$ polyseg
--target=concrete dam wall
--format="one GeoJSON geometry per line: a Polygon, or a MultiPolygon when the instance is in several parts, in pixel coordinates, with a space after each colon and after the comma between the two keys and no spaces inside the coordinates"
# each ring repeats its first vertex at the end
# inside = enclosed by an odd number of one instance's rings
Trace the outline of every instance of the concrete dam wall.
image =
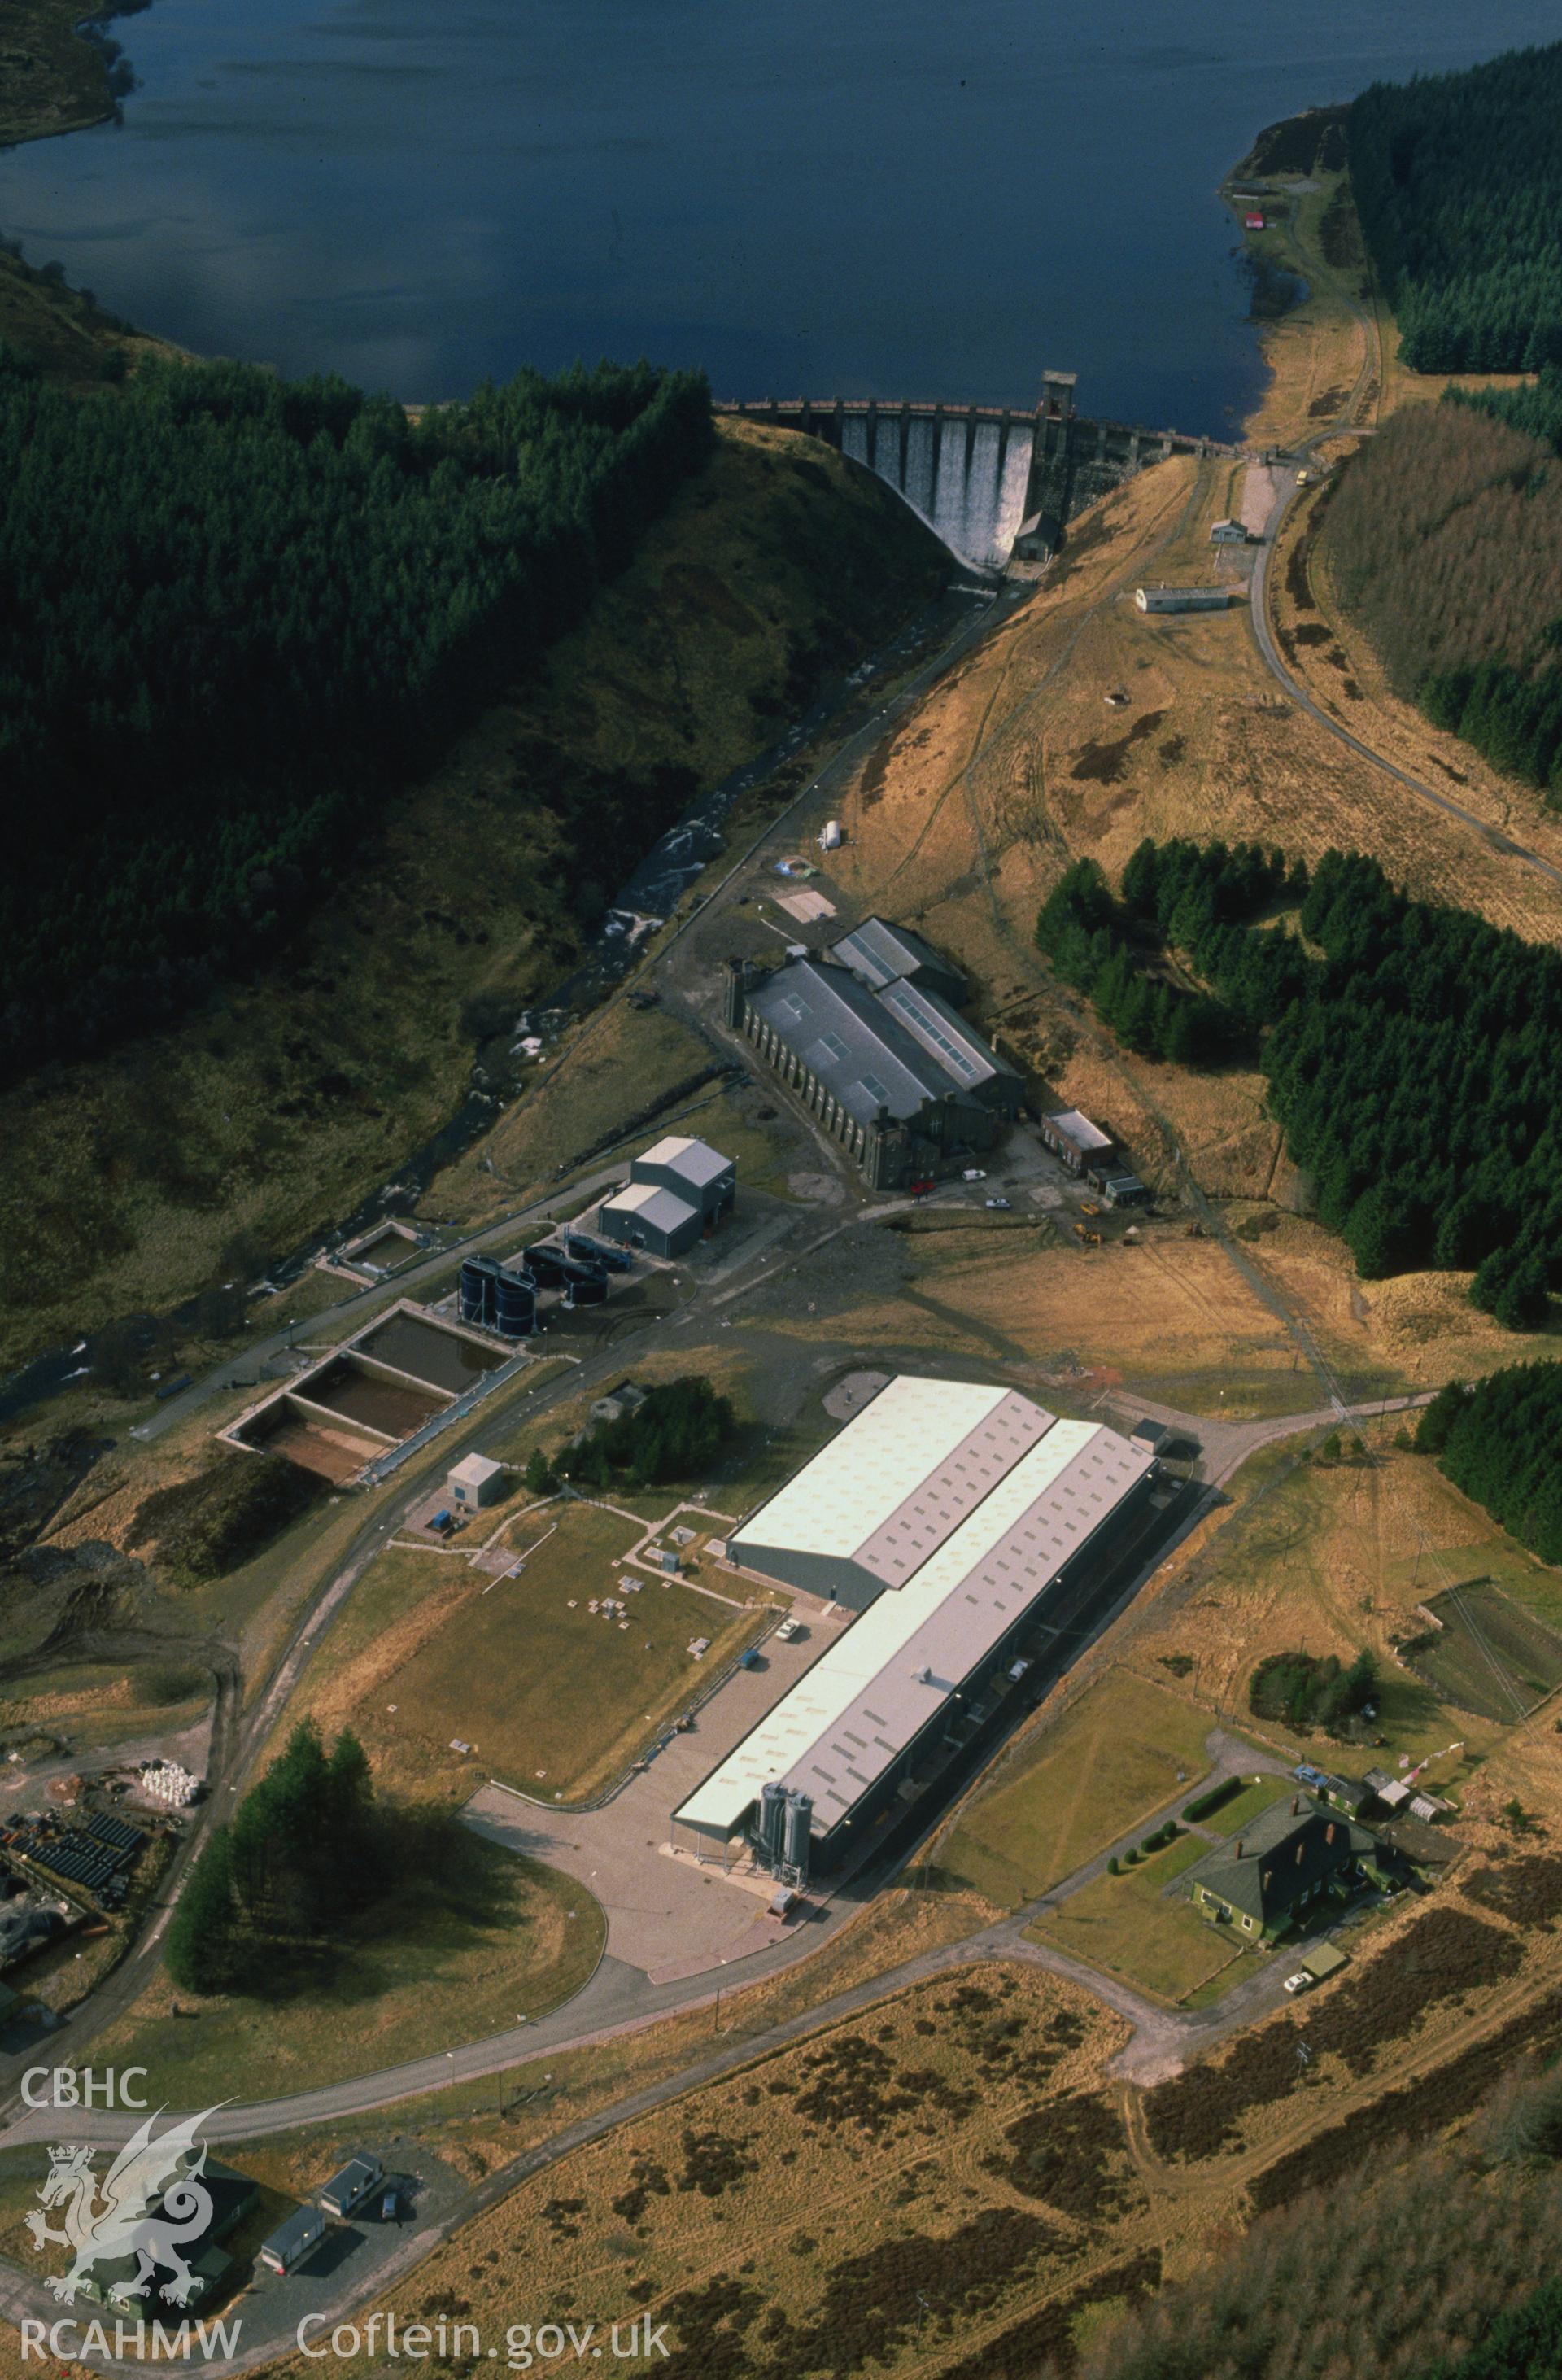
{"type": "Polygon", "coordinates": [[[1178,453],[1236,453],[1240,450],[1171,431],[1156,431],[1076,416],[1073,410],[1074,375],[1050,372],[1044,376],[1042,401],[1034,411],[957,405],[859,399],[741,401],[717,405],[720,410],[820,437],[894,487],[961,560],[984,572],[1001,572],[1012,558],[1043,559],[1059,548],[1068,522],[1089,504],[1150,463],[1178,453]]]}

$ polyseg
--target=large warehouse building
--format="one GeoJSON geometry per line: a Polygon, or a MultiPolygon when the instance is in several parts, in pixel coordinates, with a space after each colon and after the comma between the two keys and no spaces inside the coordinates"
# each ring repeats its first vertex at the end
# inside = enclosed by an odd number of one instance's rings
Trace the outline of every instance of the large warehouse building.
{"type": "Polygon", "coordinates": [[[673,1815],[675,1840],[726,1861],[733,1840],[751,1834],[764,1787],[777,1784],[812,1800],[811,1863],[823,1870],[837,1864],[920,1764],[935,1760],[987,1688],[1027,1644],[1045,1635],[1049,1615],[1092,1565],[1102,1566],[1148,1492],[1157,1468],[1152,1453],[1097,1423],[1059,1419],[1020,1393],[995,1387],[899,1376],[728,1541],[729,1559],[763,1575],[847,1605],[861,1615],[673,1815]]]}

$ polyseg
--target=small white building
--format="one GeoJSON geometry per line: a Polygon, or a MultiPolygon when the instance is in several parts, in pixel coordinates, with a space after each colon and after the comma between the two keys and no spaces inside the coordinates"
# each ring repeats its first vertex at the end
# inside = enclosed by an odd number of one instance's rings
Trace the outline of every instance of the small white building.
{"type": "Polygon", "coordinates": [[[1230,589],[1224,587],[1178,587],[1159,585],[1143,585],[1136,589],[1134,599],[1137,607],[1144,613],[1179,613],[1224,610],[1229,606],[1230,589]]]}
{"type": "Polygon", "coordinates": [[[447,1477],[447,1491],[452,1504],[467,1509],[480,1508],[497,1501],[503,1492],[504,1465],[476,1453],[465,1458],[451,1470],[447,1477]]]}

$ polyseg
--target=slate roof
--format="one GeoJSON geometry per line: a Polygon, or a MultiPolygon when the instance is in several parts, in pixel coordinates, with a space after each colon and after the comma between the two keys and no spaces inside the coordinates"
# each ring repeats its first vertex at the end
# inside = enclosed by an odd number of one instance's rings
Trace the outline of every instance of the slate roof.
{"type": "Polygon", "coordinates": [[[1367,1856],[1377,1848],[1374,1833],[1302,1792],[1298,1813],[1285,1800],[1271,1806],[1229,1842],[1221,1845],[1188,1871],[1189,1887],[1202,1887],[1240,1912],[1258,1919],[1266,1926],[1282,1921],[1310,1887],[1332,1877],[1348,1860],[1367,1856]]]}
{"type": "Polygon", "coordinates": [[[881,989],[891,982],[928,973],[956,999],[964,996],[964,979],[958,968],[944,959],[916,932],[873,916],[832,946],[833,956],[873,989],[881,989]]]}
{"type": "Polygon", "coordinates": [[[852,1116],[862,1123],[871,1122],[882,1104],[898,1119],[913,1117],[927,1099],[942,1099],[951,1085],[934,1060],[880,1004],[874,994],[842,968],[802,959],[780,969],[750,990],[750,1003],[787,1046],[797,1052],[852,1116]]]}
{"type": "Polygon", "coordinates": [[[981,1037],[937,993],[900,979],[875,992],[841,966],[805,958],[790,963],[751,989],[749,1003],[858,1123],[871,1123],[881,1105],[899,1120],[915,1116],[926,1099],[944,1100],[951,1091],[969,1099],[979,1087],[1010,1074],[981,1037]]]}

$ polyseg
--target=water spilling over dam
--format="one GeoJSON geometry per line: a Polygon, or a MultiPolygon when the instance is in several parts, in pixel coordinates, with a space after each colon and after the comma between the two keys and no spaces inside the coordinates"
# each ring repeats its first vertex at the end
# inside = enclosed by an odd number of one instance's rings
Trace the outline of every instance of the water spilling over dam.
{"type": "Polygon", "coordinates": [[[907,406],[897,408],[842,408],[841,451],[885,479],[905,497],[954,552],[981,567],[1001,567],[1011,554],[1024,518],[1035,438],[1034,424],[1025,416],[985,418],[975,411],[946,416],[943,408],[907,406]]]}
{"type": "Polygon", "coordinates": [[[1001,572],[1012,559],[1044,559],[1058,549],[1070,518],[1146,465],[1174,454],[1236,453],[1209,439],[1087,419],[1073,412],[1075,375],[1051,371],[1044,374],[1042,401],[1033,411],[960,405],[859,399],[737,401],[716,408],[821,438],[895,488],[962,561],[983,572],[1001,572]]]}

